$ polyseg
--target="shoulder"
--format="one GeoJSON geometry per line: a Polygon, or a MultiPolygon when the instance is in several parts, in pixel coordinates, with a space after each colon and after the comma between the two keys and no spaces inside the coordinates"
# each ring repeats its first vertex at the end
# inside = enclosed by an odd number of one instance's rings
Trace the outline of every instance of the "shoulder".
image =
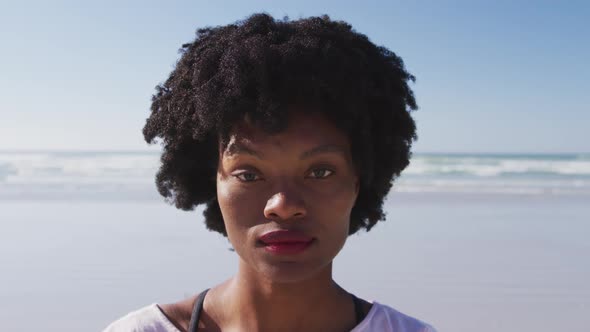
{"type": "Polygon", "coordinates": [[[102,331],[104,332],[180,332],[165,316],[156,303],[152,304],[129,313],[113,322],[102,331]]]}
{"type": "Polygon", "coordinates": [[[365,318],[352,332],[388,331],[403,332],[437,332],[434,328],[420,320],[402,313],[391,307],[374,301],[371,309],[365,318]]]}

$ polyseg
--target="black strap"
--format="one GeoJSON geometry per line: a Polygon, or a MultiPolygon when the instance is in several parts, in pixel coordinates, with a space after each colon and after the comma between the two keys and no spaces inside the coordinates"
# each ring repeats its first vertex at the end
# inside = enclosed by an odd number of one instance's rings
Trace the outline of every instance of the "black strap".
{"type": "MultiPolygon", "coordinates": [[[[199,294],[195,303],[191,317],[188,332],[197,332],[198,324],[203,307],[205,296],[210,289],[206,289],[206,290],[199,294]]],[[[362,301],[353,294],[350,294],[353,300],[356,320],[357,325],[361,323],[364,319],[366,315],[363,309],[363,305],[362,301]]]]}
{"type": "Polygon", "coordinates": [[[199,294],[195,303],[191,316],[191,320],[189,326],[188,332],[197,332],[199,320],[200,320],[200,316],[203,308],[203,305],[206,293],[210,290],[206,288],[206,290],[199,294]]]}
{"type": "Polygon", "coordinates": [[[353,294],[349,294],[352,296],[354,305],[355,315],[356,319],[356,323],[357,325],[361,323],[364,319],[366,315],[363,309],[363,305],[362,301],[353,294]]]}

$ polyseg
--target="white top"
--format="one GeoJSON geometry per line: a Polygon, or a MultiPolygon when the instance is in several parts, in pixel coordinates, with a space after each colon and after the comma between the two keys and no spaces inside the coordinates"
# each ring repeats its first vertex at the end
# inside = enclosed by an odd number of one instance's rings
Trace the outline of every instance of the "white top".
{"type": "MultiPolygon", "coordinates": [[[[355,327],[351,332],[369,332],[373,331],[388,332],[437,332],[434,328],[412,317],[406,315],[386,305],[373,302],[372,307],[362,322],[355,327]]],[[[168,319],[160,309],[156,303],[155,303],[132,312],[111,323],[103,332],[180,332],[168,319]]]]}

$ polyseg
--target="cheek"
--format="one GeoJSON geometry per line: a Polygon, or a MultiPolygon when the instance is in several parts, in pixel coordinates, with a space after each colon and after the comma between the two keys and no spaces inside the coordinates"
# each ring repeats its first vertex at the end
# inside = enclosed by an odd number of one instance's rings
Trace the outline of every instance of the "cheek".
{"type": "Polygon", "coordinates": [[[240,243],[244,243],[250,228],[258,223],[263,216],[261,208],[252,208],[261,204],[256,201],[256,195],[249,194],[227,181],[217,180],[217,198],[223,218],[230,242],[235,246],[240,243]]]}
{"type": "Polygon", "coordinates": [[[310,206],[313,206],[312,215],[317,216],[318,220],[322,220],[322,226],[328,237],[337,242],[342,241],[343,243],[348,236],[350,224],[350,215],[357,196],[353,186],[348,185],[346,181],[341,181],[328,192],[320,192],[316,191],[309,196],[310,206]]]}
{"type": "Polygon", "coordinates": [[[315,206],[319,208],[325,213],[343,217],[349,215],[356,200],[357,196],[354,183],[347,181],[336,181],[328,186],[319,186],[308,191],[308,201],[315,206]]]}

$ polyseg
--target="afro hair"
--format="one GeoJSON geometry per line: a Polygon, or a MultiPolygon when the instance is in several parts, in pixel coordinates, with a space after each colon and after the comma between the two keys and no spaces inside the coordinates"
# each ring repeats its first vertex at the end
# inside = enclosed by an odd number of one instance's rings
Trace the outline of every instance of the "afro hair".
{"type": "Polygon", "coordinates": [[[193,42],[182,45],[180,58],[166,81],[158,86],[152,100],[151,113],[143,130],[145,141],[153,144],[158,137],[163,147],[160,168],[156,176],[158,192],[179,209],[191,210],[200,204],[206,204],[204,215],[207,228],[227,235],[221,212],[216,197],[216,176],[220,145],[224,145],[233,126],[247,117],[268,133],[279,132],[288,126],[287,106],[296,105],[322,113],[349,136],[354,164],[360,179],[359,193],[351,214],[349,233],[353,234],[362,228],[369,230],[380,220],[384,220],[383,202],[394,180],[409,163],[411,145],[417,137],[415,123],[409,111],[417,109],[414,94],[407,84],[415,78],[406,71],[402,59],[385,47],[376,46],[364,35],[357,32],[346,22],[331,20],[327,15],[294,20],[276,20],[266,14],[254,14],[246,19],[229,25],[199,29],[193,42]]]}

